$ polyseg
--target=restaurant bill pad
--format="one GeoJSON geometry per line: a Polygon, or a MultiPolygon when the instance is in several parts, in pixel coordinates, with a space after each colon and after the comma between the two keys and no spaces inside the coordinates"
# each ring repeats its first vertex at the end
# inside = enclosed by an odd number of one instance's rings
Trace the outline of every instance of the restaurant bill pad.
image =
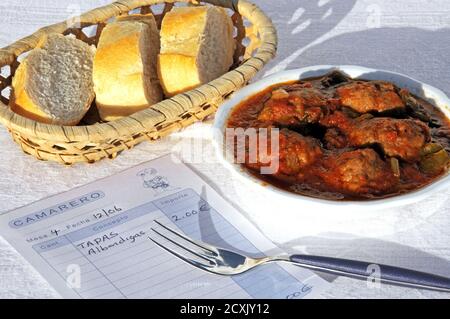
{"type": "Polygon", "coordinates": [[[295,298],[313,297],[329,284],[309,271],[292,265],[282,264],[269,264],[243,274],[231,277],[220,276],[201,271],[177,259],[151,242],[151,227],[156,227],[155,220],[183,232],[189,236],[222,247],[242,252],[251,256],[262,256],[264,252],[279,253],[278,249],[233,207],[184,164],[173,161],[171,156],[165,156],[127,170],[121,173],[46,199],[4,214],[0,216],[0,230],[3,237],[34,266],[62,297],[75,298],[295,298]]]}

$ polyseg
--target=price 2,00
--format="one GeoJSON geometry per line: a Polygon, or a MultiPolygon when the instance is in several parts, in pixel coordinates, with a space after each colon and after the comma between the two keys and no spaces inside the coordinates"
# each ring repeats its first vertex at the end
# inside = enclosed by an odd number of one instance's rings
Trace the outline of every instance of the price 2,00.
{"type": "Polygon", "coordinates": [[[186,218],[192,217],[193,216],[198,215],[198,210],[191,210],[177,215],[173,215],[171,216],[174,222],[178,222],[186,218]]]}

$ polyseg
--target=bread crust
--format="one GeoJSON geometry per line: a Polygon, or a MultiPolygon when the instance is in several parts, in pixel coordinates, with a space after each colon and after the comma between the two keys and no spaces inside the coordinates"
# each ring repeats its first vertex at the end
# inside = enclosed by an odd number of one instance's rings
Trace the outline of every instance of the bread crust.
{"type": "Polygon", "coordinates": [[[101,118],[106,121],[114,120],[129,115],[146,108],[162,100],[162,92],[157,75],[156,66],[156,60],[159,49],[159,36],[153,15],[133,15],[120,18],[106,26],[101,36],[94,61],[94,70],[93,75],[97,106],[101,118]]]}
{"type": "Polygon", "coordinates": [[[192,89],[210,81],[226,73],[233,63],[233,56],[235,45],[232,32],[233,25],[231,19],[223,8],[208,6],[184,7],[176,8],[164,16],[161,28],[161,52],[158,58],[158,73],[162,87],[166,96],[170,97],[182,92],[192,89]],[[217,24],[217,29],[211,27],[212,22],[217,24]],[[217,56],[216,60],[211,60],[211,55],[217,56]]]}
{"type": "Polygon", "coordinates": [[[201,84],[201,80],[199,76],[197,61],[195,57],[176,54],[160,54],[158,57],[158,76],[162,79],[161,83],[164,91],[167,96],[172,96],[194,88],[201,84]],[[165,70],[162,73],[161,70],[165,70]]]}

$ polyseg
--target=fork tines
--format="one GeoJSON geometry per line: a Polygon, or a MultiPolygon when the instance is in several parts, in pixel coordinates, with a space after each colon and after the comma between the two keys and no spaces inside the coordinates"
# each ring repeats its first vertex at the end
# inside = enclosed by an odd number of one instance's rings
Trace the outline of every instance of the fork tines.
{"type": "Polygon", "coordinates": [[[204,243],[200,243],[168,227],[156,220],[153,221],[162,229],[156,229],[152,227],[151,230],[159,237],[158,241],[156,238],[149,237],[154,243],[168,252],[188,263],[192,264],[198,267],[206,270],[211,267],[216,265],[215,258],[218,254],[215,248],[204,243]],[[174,246],[182,249],[179,252],[171,247],[169,246],[174,246]],[[160,231],[164,229],[164,233],[160,231]],[[194,255],[198,258],[193,258],[194,255]],[[200,261],[195,259],[200,258],[200,261]]]}

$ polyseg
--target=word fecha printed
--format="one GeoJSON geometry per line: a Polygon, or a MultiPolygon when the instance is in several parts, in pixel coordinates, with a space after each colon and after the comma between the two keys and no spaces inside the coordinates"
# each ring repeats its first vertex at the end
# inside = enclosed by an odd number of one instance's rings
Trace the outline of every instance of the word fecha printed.
{"type": "Polygon", "coordinates": [[[94,191],[87,194],[67,201],[62,203],[42,210],[19,218],[13,220],[9,222],[9,226],[16,229],[24,227],[29,225],[57,215],[61,214],[65,212],[88,204],[98,200],[106,196],[103,191],[94,191]]]}

